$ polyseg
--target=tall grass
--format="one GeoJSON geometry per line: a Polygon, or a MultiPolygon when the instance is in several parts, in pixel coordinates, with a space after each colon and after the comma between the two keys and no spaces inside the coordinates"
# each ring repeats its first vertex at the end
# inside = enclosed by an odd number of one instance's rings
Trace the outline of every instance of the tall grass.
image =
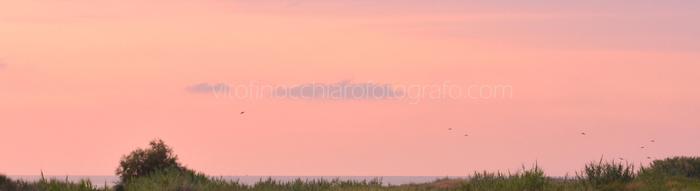
{"type": "Polygon", "coordinates": [[[593,162],[585,165],[583,175],[579,178],[586,184],[598,190],[623,190],[624,187],[633,180],[634,180],[637,174],[634,165],[628,163],[616,162],[614,160],[609,162],[604,162],[602,158],[598,163],[593,162]]]}
{"type": "Polygon", "coordinates": [[[539,166],[536,165],[529,169],[528,169],[523,166],[522,170],[513,174],[509,174],[507,175],[499,172],[495,173],[483,172],[474,174],[468,181],[464,181],[461,186],[462,190],[544,190],[549,184],[549,182],[543,171],[539,166]]]}
{"type": "Polygon", "coordinates": [[[577,176],[558,178],[548,177],[539,165],[535,165],[528,168],[524,167],[515,173],[487,172],[479,172],[465,179],[441,179],[430,183],[399,185],[382,185],[381,180],[356,181],[330,180],[308,180],[280,181],[267,178],[253,185],[247,185],[238,182],[209,177],[203,174],[192,171],[174,170],[164,170],[155,172],[147,176],[136,178],[117,187],[111,188],[99,188],[86,180],[72,182],[65,180],[45,179],[35,182],[29,182],[18,180],[13,180],[0,174],[0,191],[114,191],[118,190],[135,191],[326,191],[416,191],[449,190],[478,191],[578,191],[612,190],[633,191],[700,191],[700,178],[697,173],[700,168],[700,158],[694,157],[676,157],[663,160],[654,161],[650,166],[636,169],[633,165],[611,161],[607,162],[602,160],[585,165],[577,176]]]}
{"type": "Polygon", "coordinates": [[[5,176],[0,174],[0,191],[66,191],[106,191],[111,189],[106,187],[98,188],[94,185],[88,180],[82,180],[75,182],[70,181],[66,180],[50,179],[46,179],[42,176],[40,180],[36,182],[28,182],[20,180],[12,180],[5,176]]]}

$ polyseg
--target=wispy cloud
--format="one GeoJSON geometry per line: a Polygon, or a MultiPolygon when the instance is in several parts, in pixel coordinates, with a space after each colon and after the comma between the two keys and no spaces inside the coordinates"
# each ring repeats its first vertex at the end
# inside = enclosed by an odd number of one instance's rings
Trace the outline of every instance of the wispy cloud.
{"type": "Polygon", "coordinates": [[[498,84],[492,85],[487,84],[481,85],[476,84],[468,85],[453,84],[448,82],[444,82],[439,84],[386,84],[370,82],[365,82],[361,83],[349,81],[343,81],[334,83],[304,83],[296,85],[279,85],[254,82],[229,84],[219,83],[202,83],[191,85],[186,88],[188,92],[199,94],[212,94],[219,98],[244,99],[262,99],[275,98],[299,100],[406,100],[413,104],[417,103],[422,100],[428,100],[449,99],[453,100],[462,99],[510,99],[513,95],[513,87],[510,85],[502,85],[498,84]]]}
{"type": "Polygon", "coordinates": [[[226,84],[220,83],[211,84],[207,83],[198,83],[200,84],[196,84],[186,87],[186,90],[191,93],[199,93],[197,94],[204,93],[226,93],[230,91],[230,87],[226,84]]]}
{"type": "Polygon", "coordinates": [[[312,83],[304,84],[287,88],[279,88],[275,91],[274,95],[278,97],[296,98],[303,99],[319,99],[342,100],[380,99],[387,99],[399,97],[403,95],[402,91],[398,91],[389,84],[367,83],[354,83],[350,81],[343,81],[341,82],[328,84],[324,83],[312,83]]]}

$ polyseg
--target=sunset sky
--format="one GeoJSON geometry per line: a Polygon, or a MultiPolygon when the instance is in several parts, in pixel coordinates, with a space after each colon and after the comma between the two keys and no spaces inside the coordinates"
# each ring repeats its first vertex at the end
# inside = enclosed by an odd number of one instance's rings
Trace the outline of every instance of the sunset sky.
{"type": "Polygon", "coordinates": [[[360,0],[0,0],[0,174],[33,175],[43,172],[52,175],[113,175],[120,157],[158,137],[166,141],[188,167],[212,175],[250,175],[461,176],[484,170],[513,170],[537,162],[550,175],[574,175],[586,162],[623,157],[636,164],[651,162],[647,159],[700,153],[700,0],[595,0],[581,1],[559,0],[386,0],[382,1],[360,0]],[[348,96],[335,98],[268,95],[244,98],[233,96],[240,86],[251,84],[273,86],[286,91],[306,85],[368,87],[389,87],[395,95],[369,99],[348,96]],[[505,97],[464,96],[459,97],[420,95],[411,90],[401,91],[401,87],[433,87],[447,85],[465,90],[471,87],[508,87],[512,92],[505,97]]]}

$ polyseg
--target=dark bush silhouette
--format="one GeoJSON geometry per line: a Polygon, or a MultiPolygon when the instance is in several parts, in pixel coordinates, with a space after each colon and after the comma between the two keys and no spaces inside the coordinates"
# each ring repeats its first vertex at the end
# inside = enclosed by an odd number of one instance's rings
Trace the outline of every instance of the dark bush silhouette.
{"type": "Polygon", "coordinates": [[[661,160],[655,160],[648,168],[642,169],[642,173],[646,175],[651,173],[660,175],[665,176],[676,176],[689,178],[700,179],[700,157],[674,157],[661,160]]]}
{"type": "Polygon", "coordinates": [[[157,139],[150,142],[150,148],[144,149],[138,149],[133,151],[128,155],[122,157],[118,168],[115,173],[120,177],[121,182],[124,183],[136,178],[150,175],[155,172],[167,169],[186,170],[186,168],[179,164],[177,157],[173,152],[171,148],[165,144],[162,140],[157,139]]]}
{"type": "Polygon", "coordinates": [[[9,190],[17,190],[17,187],[15,182],[9,178],[4,175],[0,174],[0,191],[9,190]]]}

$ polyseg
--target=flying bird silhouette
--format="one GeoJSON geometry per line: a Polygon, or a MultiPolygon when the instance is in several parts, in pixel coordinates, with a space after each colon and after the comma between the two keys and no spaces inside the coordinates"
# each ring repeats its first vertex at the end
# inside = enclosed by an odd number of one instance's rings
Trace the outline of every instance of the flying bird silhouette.
{"type": "Polygon", "coordinates": [[[647,148],[644,146],[639,147],[642,149],[643,149],[647,148]]]}
{"type": "Polygon", "coordinates": [[[466,136],[470,136],[467,134],[463,135],[466,136]]]}
{"type": "Polygon", "coordinates": [[[448,130],[452,130],[452,128],[448,128],[448,130]]]}
{"type": "Polygon", "coordinates": [[[581,135],[586,135],[586,133],[585,132],[581,132],[581,135]]]}
{"type": "Polygon", "coordinates": [[[649,141],[652,142],[652,143],[656,141],[652,139],[652,140],[649,141]]]}
{"type": "Polygon", "coordinates": [[[648,156],[645,158],[650,159],[652,158],[648,156]]]}
{"type": "Polygon", "coordinates": [[[241,110],[240,115],[242,115],[246,112],[244,111],[242,111],[241,110]]]}

